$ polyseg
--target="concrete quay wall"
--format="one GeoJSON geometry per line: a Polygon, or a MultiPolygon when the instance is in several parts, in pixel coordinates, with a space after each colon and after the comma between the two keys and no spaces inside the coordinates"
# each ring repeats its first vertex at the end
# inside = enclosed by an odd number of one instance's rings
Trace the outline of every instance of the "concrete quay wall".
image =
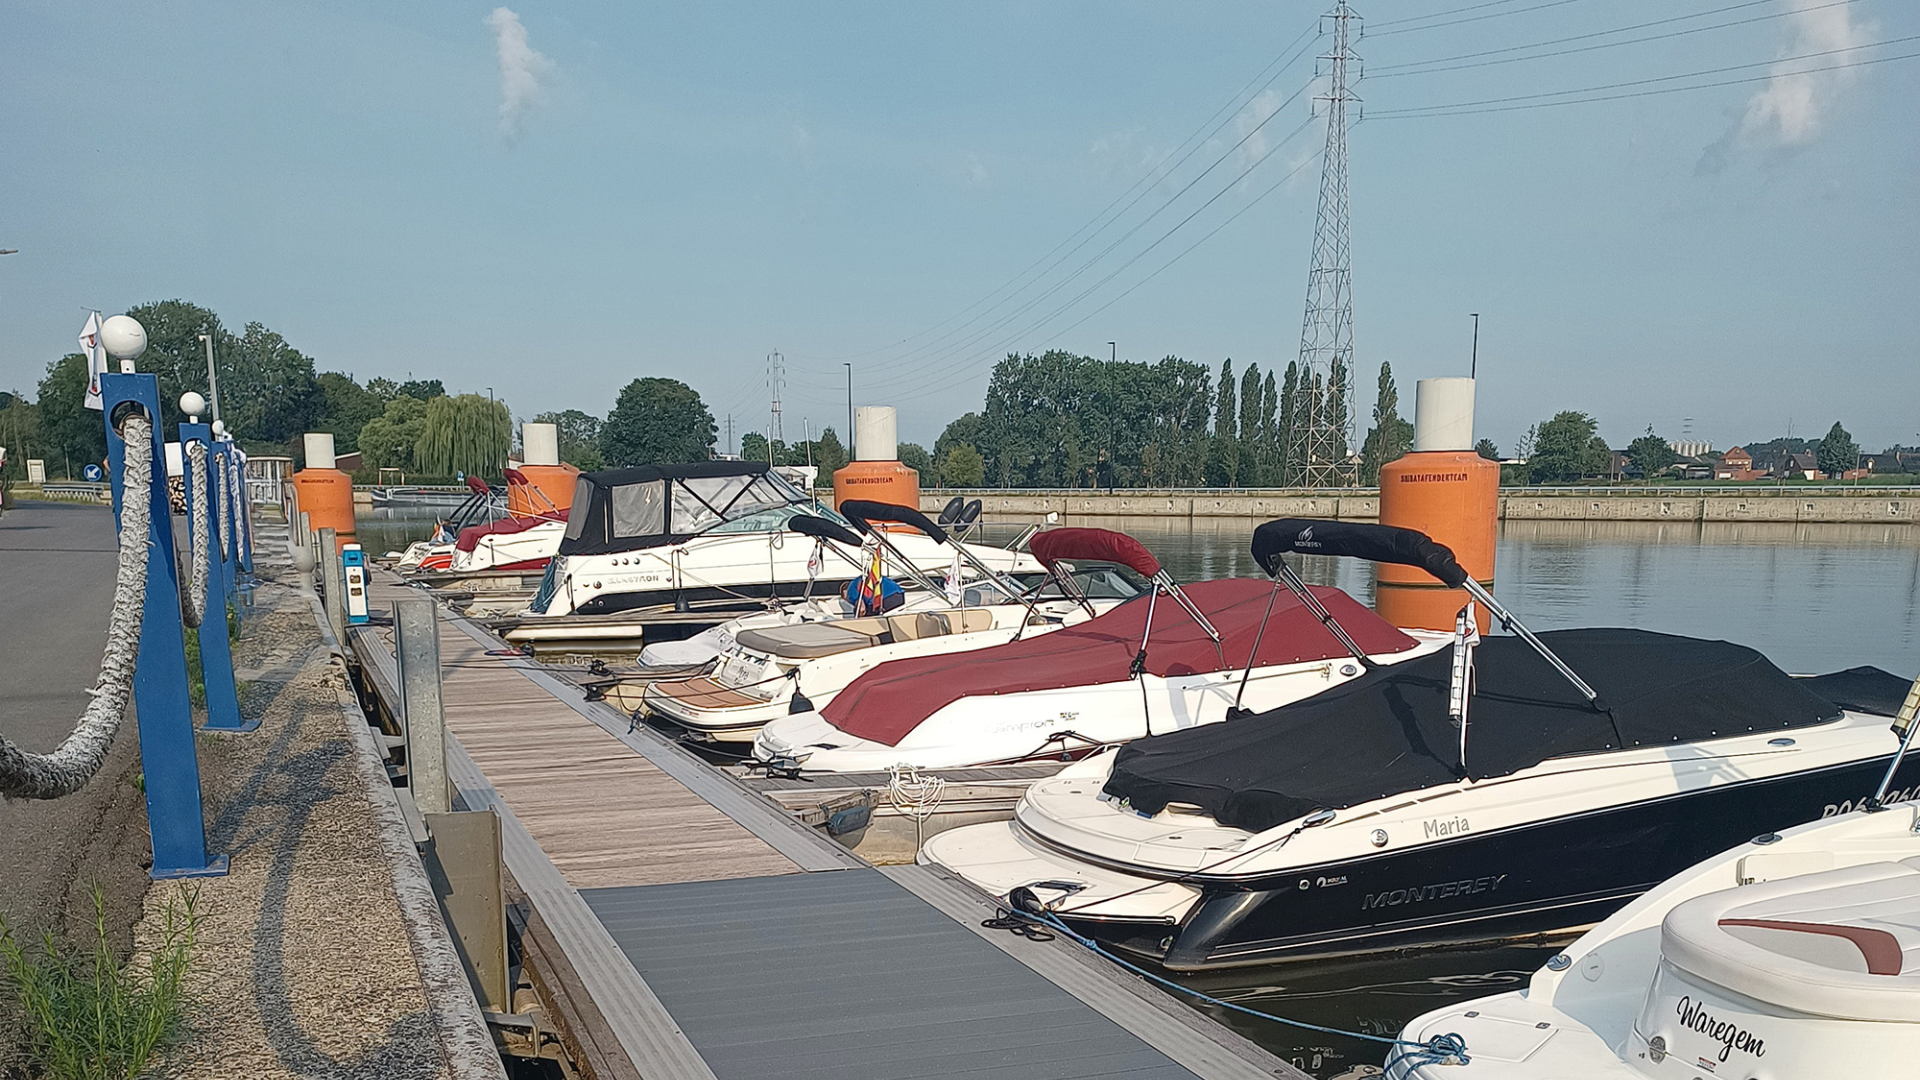
{"type": "MultiPolygon", "coordinates": [[[[1499,498],[1500,516],[1508,520],[1768,522],[1779,523],[1920,523],[1920,493],[1904,490],[1873,494],[1779,493],[1616,495],[1599,491],[1593,494],[1534,494],[1522,489],[1508,489],[1499,498]]],[[[1308,517],[1354,520],[1377,520],[1380,498],[1369,488],[1348,493],[1171,491],[1094,492],[947,490],[922,492],[921,510],[936,515],[954,495],[981,500],[983,518],[995,521],[1038,521],[1055,512],[1064,520],[1099,517],[1236,518],[1263,520],[1282,517],[1308,517]]]]}

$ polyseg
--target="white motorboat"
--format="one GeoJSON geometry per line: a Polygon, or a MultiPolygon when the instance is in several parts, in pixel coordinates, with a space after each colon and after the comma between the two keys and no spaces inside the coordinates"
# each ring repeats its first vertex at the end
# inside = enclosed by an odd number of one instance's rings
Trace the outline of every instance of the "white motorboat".
{"type": "MultiPolygon", "coordinates": [[[[1451,650],[1408,659],[1266,714],[1141,739],[1031,786],[1010,822],[965,827],[931,838],[921,854],[993,892],[1046,908],[1080,932],[1180,971],[1575,930],[1604,918],[1675,872],[1758,831],[1787,828],[1869,794],[1901,742],[1889,732],[1884,695],[1859,693],[1859,672],[1797,680],[1742,646],[1632,630],[1567,630],[1532,635],[1457,566],[1448,550],[1417,533],[1375,526],[1294,520],[1264,524],[1254,537],[1254,557],[1273,573],[1310,527],[1314,554],[1346,554],[1425,567],[1447,586],[1464,589],[1516,635],[1478,640],[1464,614],[1451,650]]],[[[1920,766],[1909,760],[1893,784],[1904,791],[1920,783],[1920,766]]]]}
{"type": "Polygon", "coordinates": [[[783,766],[838,772],[884,770],[897,765],[950,768],[1082,755],[1108,744],[1219,721],[1237,709],[1265,709],[1323,691],[1360,675],[1367,664],[1389,663],[1446,647],[1448,635],[1400,632],[1335,588],[1309,588],[1294,578],[1285,594],[1280,585],[1232,578],[1180,587],[1136,540],[1104,529],[1055,529],[1035,535],[1029,547],[1041,564],[1111,562],[1128,567],[1154,583],[1148,594],[1063,631],[962,654],[892,661],[864,674],[821,709],[778,718],[761,729],[754,757],[783,766]],[[1162,593],[1178,603],[1155,606],[1162,593]]]}
{"type": "MultiPolygon", "coordinates": [[[[846,520],[788,483],[761,462],[709,461],[685,465],[656,465],[581,474],[557,553],[526,615],[530,619],[553,616],[601,614],[662,605],[684,606],[707,602],[760,602],[769,598],[802,597],[837,590],[841,579],[821,580],[827,548],[838,547],[841,559],[854,560],[860,549],[822,536],[796,541],[786,523],[797,515],[824,518],[846,527],[846,520]]],[[[903,534],[894,539],[898,557],[883,558],[882,573],[899,577],[945,571],[954,561],[953,549],[926,536],[903,534]]],[[[967,545],[970,555],[997,573],[1037,573],[1039,566],[1022,552],[981,545],[967,545]]]]}
{"type": "MultiPolygon", "coordinates": [[[[1891,768],[1880,790],[1860,808],[1755,838],[1694,865],[1651,890],[1588,932],[1546,963],[1523,990],[1451,1005],[1413,1019],[1402,1032],[1403,1041],[1446,1047],[1437,1053],[1410,1049],[1389,1058],[1389,1080],[1504,1080],[1548,1076],[1578,1080],[1726,1076],[1763,1080],[1810,1077],[1886,1080],[1909,1075],[1920,1049],[1920,807],[1894,788],[1891,768]]],[[[1900,715],[1909,743],[1920,684],[1915,684],[1900,715]]]]}
{"type": "MultiPolygon", "coordinates": [[[[1042,557],[1049,578],[1029,588],[974,565],[978,580],[956,582],[950,593],[935,593],[948,602],[944,609],[926,604],[881,615],[738,630],[712,673],[649,683],[643,694],[643,705],[651,715],[679,726],[698,739],[751,743],[763,725],[776,718],[825,707],[855,679],[879,666],[905,659],[969,653],[1018,640],[1027,640],[1084,621],[1141,592],[1114,571],[1096,569],[1072,575],[1064,565],[1042,557]]],[[[941,543],[953,542],[916,511],[851,500],[842,505],[843,514],[899,558],[888,534],[874,527],[875,515],[910,526],[941,543]]],[[[1034,541],[1043,548],[1058,533],[1042,533],[1034,541]]]]}

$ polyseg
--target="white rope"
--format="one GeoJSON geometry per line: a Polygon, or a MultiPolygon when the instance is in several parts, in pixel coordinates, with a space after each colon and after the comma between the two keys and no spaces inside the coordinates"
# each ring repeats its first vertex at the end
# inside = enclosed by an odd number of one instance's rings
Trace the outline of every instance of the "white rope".
{"type": "Polygon", "coordinates": [[[216,500],[219,518],[219,534],[224,560],[226,553],[233,550],[231,539],[232,534],[230,492],[231,482],[229,457],[223,459],[223,464],[220,471],[219,486],[216,500]]]}
{"type": "Polygon", "coordinates": [[[210,554],[213,543],[209,530],[207,446],[199,440],[189,440],[186,447],[190,473],[190,558],[191,568],[188,583],[182,594],[182,622],[188,628],[197,628],[202,625],[209,602],[208,590],[210,570],[210,554]]]}
{"type": "Polygon", "coordinates": [[[888,798],[895,810],[914,821],[916,832],[916,853],[924,841],[924,822],[935,813],[942,800],[946,783],[944,778],[934,775],[923,775],[915,766],[898,764],[889,769],[888,798]]]}
{"type": "Polygon", "coordinates": [[[122,507],[114,598],[99,679],[77,726],[59,748],[47,755],[26,753],[0,734],[0,796],[48,799],[68,794],[82,787],[101,766],[123,720],[130,694],[139,645],[146,583],[149,542],[152,456],[151,425],[145,417],[131,416],[122,424],[125,452],[122,486],[122,507]]]}

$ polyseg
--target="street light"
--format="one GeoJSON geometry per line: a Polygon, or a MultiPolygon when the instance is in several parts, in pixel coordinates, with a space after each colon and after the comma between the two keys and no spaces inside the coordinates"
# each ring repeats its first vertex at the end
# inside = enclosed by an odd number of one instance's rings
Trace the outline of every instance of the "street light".
{"type": "Polygon", "coordinates": [[[133,361],[144,352],[147,346],[147,336],[144,327],[132,317],[120,314],[108,318],[101,326],[100,340],[109,355],[120,361],[122,373],[129,374],[134,372],[133,361]]]}
{"type": "Polygon", "coordinates": [[[217,422],[220,418],[219,399],[213,347],[213,340],[210,334],[203,333],[196,336],[204,345],[206,356],[209,381],[209,391],[211,399],[211,417],[217,422]]]}
{"type": "Polygon", "coordinates": [[[1470,313],[1473,323],[1473,336],[1470,363],[1470,378],[1477,378],[1477,344],[1479,313],[1470,313]]]}

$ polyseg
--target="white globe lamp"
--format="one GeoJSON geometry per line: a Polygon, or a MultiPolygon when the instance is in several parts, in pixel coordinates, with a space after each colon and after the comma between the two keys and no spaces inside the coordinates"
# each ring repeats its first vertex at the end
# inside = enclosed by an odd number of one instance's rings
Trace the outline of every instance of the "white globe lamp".
{"type": "Polygon", "coordinates": [[[201,414],[205,412],[207,403],[204,397],[195,391],[187,391],[180,396],[179,405],[182,412],[187,415],[189,422],[197,423],[201,414]]]}
{"type": "Polygon", "coordinates": [[[227,430],[223,420],[215,419],[210,427],[215,438],[225,438],[227,430]]]}
{"type": "Polygon", "coordinates": [[[123,371],[131,371],[130,363],[144,352],[147,346],[147,336],[144,328],[135,318],[122,314],[109,317],[101,326],[101,342],[109,355],[122,362],[123,371]]]}

